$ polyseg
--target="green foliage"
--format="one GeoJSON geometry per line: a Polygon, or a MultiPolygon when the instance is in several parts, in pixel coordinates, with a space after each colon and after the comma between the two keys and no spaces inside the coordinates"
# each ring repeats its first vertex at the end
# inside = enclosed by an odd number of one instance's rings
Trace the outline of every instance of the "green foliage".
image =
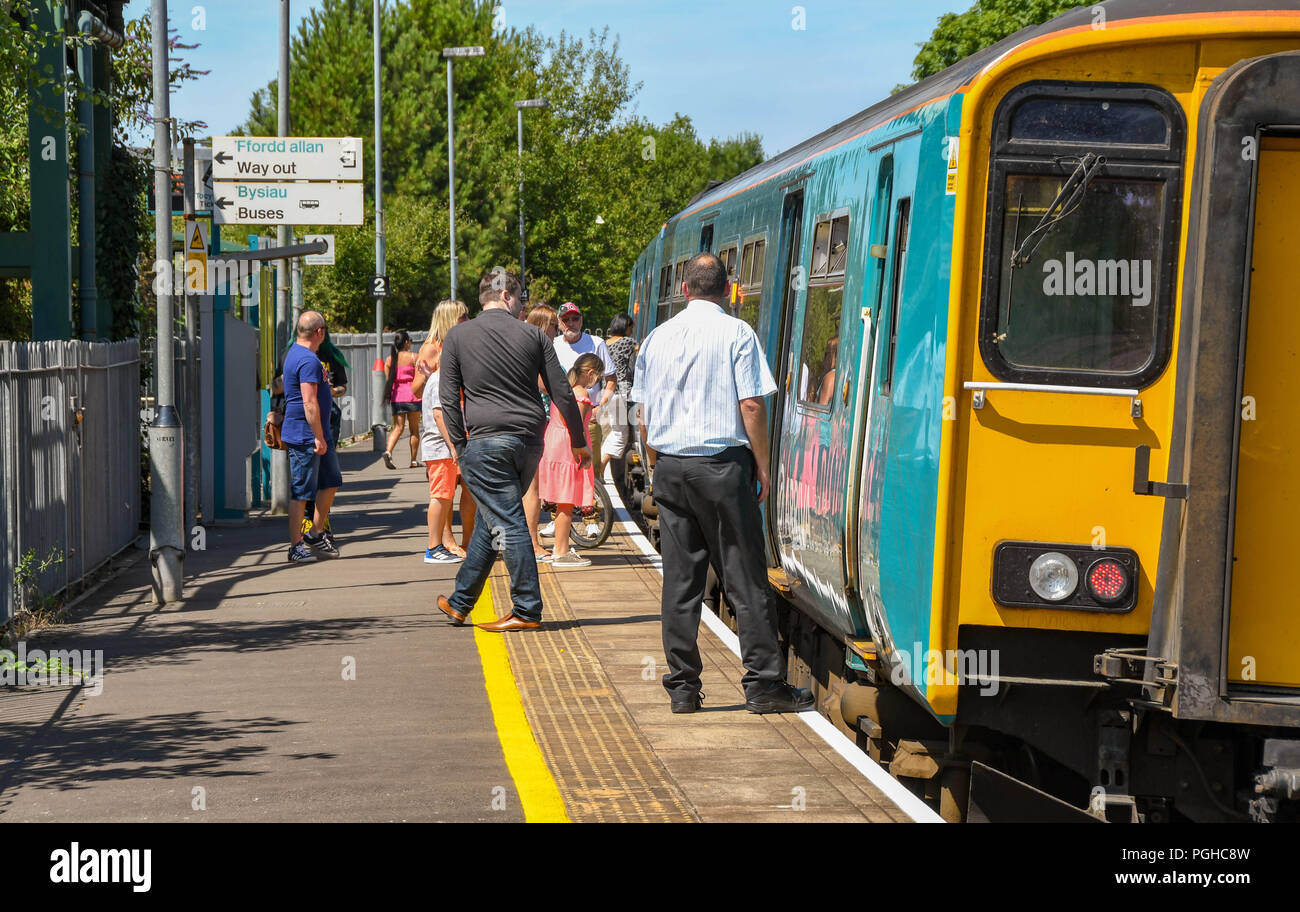
{"type": "Polygon", "coordinates": [[[929,40],[922,44],[914,62],[913,79],[921,80],[1024,28],[1043,23],[1072,8],[1087,4],[1094,0],[977,0],[974,6],[962,13],[949,13],[942,16],[929,40]]]}
{"type": "Polygon", "coordinates": [[[41,578],[49,571],[63,562],[64,556],[60,550],[54,549],[38,560],[36,549],[29,549],[26,553],[22,554],[13,574],[13,582],[14,592],[21,606],[27,611],[36,612],[51,611],[59,606],[57,597],[46,594],[41,586],[41,578]]]}
{"type": "MultiPolygon", "coordinates": [[[[152,146],[153,110],[152,30],[150,13],[146,12],[139,17],[126,23],[123,47],[112,54],[113,76],[111,99],[115,114],[115,141],[124,145],[145,130],[149,131],[146,141],[152,146]]],[[[176,28],[168,28],[169,83],[173,95],[186,83],[207,75],[209,71],[196,69],[178,53],[198,46],[180,43],[176,28]]],[[[183,138],[192,137],[208,127],[204,121],[184,119],[177,110],[172,110],[172,143],[179,143],[183,138]]]]}
{"type": "MultiPolygon", "coordinates": [[[[664,221],[713,179],[726,179],[762,161],[758,136],[702,144],[686,116],[659,127],[627,113],[638,91],[608,32],[546,39],[532,30],[493,32],[493,4],[482,0],[411,0],[386,7],[383,25],[384,179],[387,268],[393,292],[385,304],[385,322],[394,328],[425,329],[433,306],[450,292],[446,79],[446,65],[437,52],[447,46],[482,45],[487,56],[455,63],[456,213],[459,297],[474,308],[479,276],[496,265],[519,268],[519,161],[514,100],[544,97],[551,106],[524,111],[523,176],[531,300],[574,300],[588,310],[588,323],[600,327],[624,305],[632,262],[664,221]]],[[[292,134],[361,137],[365,143],[368,221],[360,227],[300,226],[295,232],[336,234],[336,266],[307,268],[304,289],[306,305],[324,311],[335,330],[373,330],[373,302],[368,296],[368,278],[374,272],[372,14],[369,0],[327,0],[301,24],[291,50],[292,134]]],[[[277,134],[276,83],[254,92],[247,121],[239,131],[249,135],[277,134]]]]}
{"type": "Polygon", "coordinates": [[[98,294],[112,300],[113,314],[112,339],[130,338],[153,326],[154,298],[141,294],[141,274],[148,269],[142,262],[148,258],[152,227],[145,203],[148,183],[152,173],[149,164],[123,146],[115,144],[111,149],[102,191],[96,197],[98,213],[96,262],[98,294]]]}
{"type": "MultiPolygon", "coordinates": [[[[152,127],[152,44],[150,18],[147,13],[126,23],[123,48],[111,52],[112,82],[109,92],[86,90],[72,73],[67,76],[64,108],[60,111],[41,110],[38,114],[53,122],[63,116],[73,156],[77,155],[76,101],[85,98],[98,105],[112,105],[114,133],[108,170],[97,197],[97,282],[99,295],[113,300],[113,338],[120,339],[152,328],[152,320],[141,319],[152,304],[152,296],[141,296],[139,279],[153,255],[147,244],[153,230],[147,215],[145,194],[151,173],[148,166],[128,152],[127,143],[152,127]]],[[[0,232],[27,231],[30,225],[30,186],[28,138],[29,88],[48,84],[54,74],[39,63],[38,52],[60,44],[71,50],[90,41],[68,24],[62,33],[42,30],[30,14],[34,0],[0,0],[0,232]]],[[[30,339],[32,316],[31,282],[26,279],[0,279],[0,339],[30,339]]],[[[169,30],[170,83],[174,90],[208,72],[194,69],[179,53],[194,46],[181,44],[174,29],[169,30]]],[[[172,125],[176,141],[207,127],[205,123],[177,117],[172,125]]]]}
{"type": "Polygon", "coordinates": [[[0,646],[11,644],[49,625],[60,623],[65,619],[66,611],[60,598],[56,595],[47,594],[41,582],[42,577],[66,560],[61,550],[55,549],[38,559],[36,549],[30,549],[20,556],[13,575],[13,591],[15,596],[16,610],[14,616],[0,628],[0,646]]]}

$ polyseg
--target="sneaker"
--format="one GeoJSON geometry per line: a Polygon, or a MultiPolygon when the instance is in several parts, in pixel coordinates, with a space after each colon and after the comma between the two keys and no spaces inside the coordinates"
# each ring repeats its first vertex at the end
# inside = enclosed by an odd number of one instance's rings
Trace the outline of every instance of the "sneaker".
{"type": "Polygon", "coordinates": [[[320,559],[314,551],[301,541],[289,548],[288,561],[291,563],[303,564],[316,562],[320,559]]]}
{"type": "Polygon", "coordinates": [[[554,536],[555,524],[553,520],[545,526],[539,529],[539,536],[552,537],[554,536]]]}
{"type": "Polygon", "coordinates": [[[335,538],[328,527],[321,532],[325,540],[334,550],[336,556],[341,556],[341,549],[338,548],[335,538]]]}
{"type": "Polygon", "coordinates": [[[588,523],[585,527],[585,536],[590,539],[594,539],[600,536],[602,528],[601,526],[595,523],[588,523]]]}
{"type": "Polygon", "coordinates": [[[385,464],[388,469],[393,470],[397,468],[389,452],[385,452],[382,457],[385,464]]]}
{"type": "Polygon", "coordinates": [[[761,693],[747,698],[746,708],[749,712],[762,714],[771,713],[798,712],[811,709],[815,701],[811,691],[796,688],[784,681],[770,683],[761,693]]]}
{"type": "Polygon", "coordinates": [[[552,566],[561,568],[568,567],[583,567],[591,565],[591,560],[581,556],[575,549],[571,549],[562,555],[553,557],[551,561],[552,566]]]}
{"type": "Polygon", "coordinates": [[[320,557],[331,559],[339,557],[339,552],[326,535],[324,532],[314,537],[305,533],[301,541],[320,557]]]}
{"type": "Polygon", "coordinates": [[[447,550],[444,546],[440,545],[433,549],[426,549],[425,558],[425,563],[459,563],[464,559],[447,550]]]}

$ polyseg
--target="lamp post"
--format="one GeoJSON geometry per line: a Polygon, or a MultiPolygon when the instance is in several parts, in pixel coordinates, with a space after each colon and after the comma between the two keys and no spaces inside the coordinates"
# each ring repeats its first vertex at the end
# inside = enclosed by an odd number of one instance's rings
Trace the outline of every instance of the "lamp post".
{"type": "MultiPolygon", "coordinates": [[[[381,86],[382,64],[381,0],[373,0],[373,66],[375,177],[375,275],[386,276],[386,245],[383,192],[383,112],[381,86]]],[[[371,407],[372,443],[375,449],[382,447],[385,423],[382,416],[384,411],[383,396],[384,376],[379,370],[371,370],[371,407]]],[[[377,294],[374,298],[375,314],[375,363],[382,365],[384,357],[383,348],[384,296],[377,294]]]]}
{"type": "Polygon", "coordinates": [[[454,161],[454,116],[453,93],[453,60],[459,57],[485,57],[485,48],[478,46],[473,47],[460,47],[444,48],[441,53],[447,64],[448,141],[449,165],[449,235],[450,257],[450,298],[457,301],[457,265],[455,235],[455,184],[454,161]]]}
{"type": "Polygon", "coordinates": [[[520,275],[522,287],[522,297],[525,304],[528,300],[527,277],[526,279],[524,192],[524,180],[522,156],[523,152],[523,109],[528,108],[547,108],[550,102],[546,99],[529,99],[516,101],[518,129],[518,150],[520,175],[519,192],[520,275]]]}

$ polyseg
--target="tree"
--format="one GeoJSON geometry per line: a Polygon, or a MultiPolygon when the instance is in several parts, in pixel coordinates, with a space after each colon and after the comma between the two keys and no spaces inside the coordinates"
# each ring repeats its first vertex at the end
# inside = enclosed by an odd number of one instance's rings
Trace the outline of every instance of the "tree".
{"type": "Polygon", "coordinates": [[[920,45],[921,49],[914,60],[913,79],[921,80],[1024,28],[1043,23],[1076,6],[1085,5],[1094,0],[977,0],[974,6],[962,13],[949,13],[942,16],[929,40],[920,45]]]}
{"type": "MultiPolygon", "coordinates": [[[[384,170],[388,270],[393,291],[386,304],[386,323],[422,330],[434,305],[449,292],[446,66],[437,51],[446,46],[482,45],[487,56],[455,63],[457,248],[460,297],[474,306],[479,276],[494,266],[519,267],[519,161],[514,100],[544,96],[550,107],[525,111],[523,168],[529,274],[533,300],[574,300],[583,305],[593,326],[623,307],[631,264],[659,226],[712,178],[728,178],[762,160],[761,142],[753,134],[704,146],[686,117],[659,128],[627,113],[638,91],[607,32],[547,39],[533,31],[493,31],[493,3],[452,0],[413,0],[389,6],[383,20],[384,170]]],[[[373,155],[373,109],[371,7],[365,0],[326,0],[299,28],[290,54],[291,74],[292,131],[297,134],[362,136],[367,156],[373,155]]],[[[322,229],[336,234],[339,266],[309,270],[304,289],[308,305],[323,310],[337,328],[371,329],[368,277],[373,273],[373,216],[364,227],[322,229]]],[[[275,83],[254,93],[243,133],[272,136],[277,130],[275,83]]],[[[373,171],[367,168],[366,193],[373,214],[373,171]]]]}

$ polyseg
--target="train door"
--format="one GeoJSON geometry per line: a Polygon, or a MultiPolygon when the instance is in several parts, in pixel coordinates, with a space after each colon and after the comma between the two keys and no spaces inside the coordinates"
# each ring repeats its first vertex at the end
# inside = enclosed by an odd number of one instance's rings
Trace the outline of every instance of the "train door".
{"type": "Polygon", "coordinates": [[[908,252],[911,245],[913,195],[917,185],[921,137],[902,138],[886,148],[874,150],[882,156],[873,208],[868,267],[874,274],[872,308],[874,340],[863,370],[864,425],[856,429],[862,436],[862,451],[856,479],[857,539],[854,543],[857,587],[874,636],[906,643],[925,642],[929,610],[927,569],[916,561],[909,546],[927,519],[907,477],[919,448],[924,445],[924,432],[917,423],[915,408],[898,402],[898,394],[913,350],[923,350],[924,317],[909,318],[905,289],[915,283],[908,270],[908,252]]]}
{"type": "MultiPolygon", "coordinates": [[[[803,222],[804,190],[801,186],[789,191],[784,199],[780,229],[778,269],[772,302],[777,306],[776,339],[769,341],[768,352],[777,352],[774,373],[778,386],[770,422],[770,447],[769,468],[771,483],[775,488],[781,476],[781,433],[788,395],[792,387],[793,361],[790,350],[791,325],[797,302],[799,285],[795,272],[800,263],[803,222]]],[[[770,499],[765,513],[771,554],[775,556],[780,553],[776,510],[771,508],[774,499],[770,499]]]]}
{"type": "Polygon", "coordinates": [[[871,390],[874,368],[876,330],[881,318],[881,310],[889,277],[887,272],[889,224],[893,198],[894,160],[890,146],[873,152],[872,170],[875,174],[869,212],[870,223],[866,236],[869,247],[861,308],[861,336],[857,374],[857,388],[853,412],[853,439],[848,470],[849,488],[847,500],[850,512],[845,523],[843,556],[846,585],[851,592],[863,598],[862,581],[867,578],[862,563],[867,555],[861,552],[860,543],[863,539],[863,529],[869,510],[861,495],[866,490],[864,453],[871,416],[871,390]]]}
{"type": "Polygon", "coordinates": [[[1294,457],[1300,437],[1292,412],[1300,386],[1294,365],[1300,356],[1300,324],[1291,305],[1297,213],[1300,197],[1300,51],[1243,59],[1216,76],[1201,102],[1189,207],[1179,330],[1177,384],[1167,468],[1157,464],[1157,450],[1137,449],[1133,494],[1163,501],[1161,542],[1147,651],[1156,660],[1146,677],[1148,695],[1169,705],[1175,718],[1259,725],[1300,725],[1300,616],[1291,593],[1296,550],[1300,542],[1294,519],[1300,504],[1294,457]]]}
{"type": "Polygon", "coordinates": [[[1300,200],[1300,136],[1265,133],[1259,138],[1253,238],[1251,244],[1241,390],[1242,414],[1238,442],[1236,489],[1231,557],[1227,676],[1229,683],[1292,688],[1300,686],[1300,613],[1291,606],[1279,612],[1279,593],[1290,592],[1294,575],[1293,563],[1300,541],[1294,518],[1300,506],[1300,475],[1295,470],[1295,455],[1300,452],[1300,424],[1295,421],[1292,406],[1300,389],[1295,367],[1300,356],[1300,325],[1293,302],[1296,213],[1300,200]]]}

